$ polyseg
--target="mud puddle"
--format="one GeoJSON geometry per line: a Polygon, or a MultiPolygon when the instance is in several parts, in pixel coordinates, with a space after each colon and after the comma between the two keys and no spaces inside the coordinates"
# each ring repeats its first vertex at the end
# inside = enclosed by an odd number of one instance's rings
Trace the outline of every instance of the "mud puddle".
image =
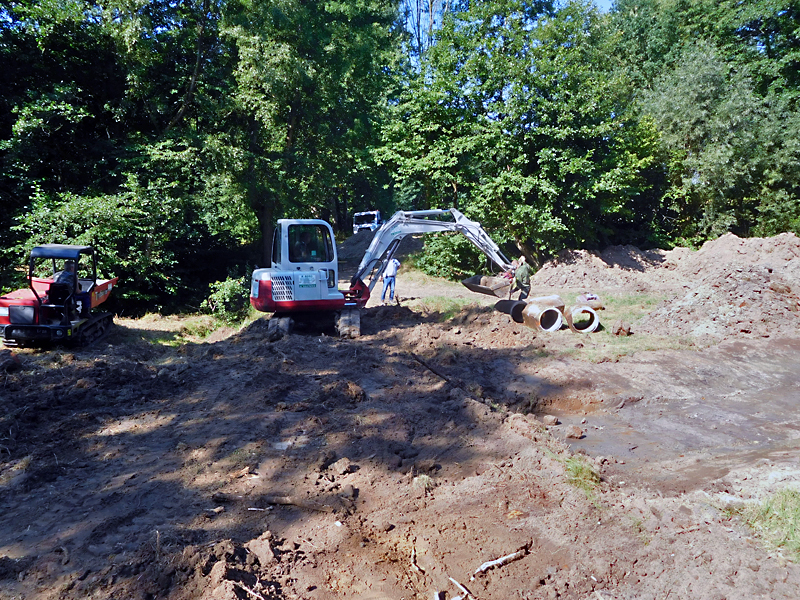
{"type": "Polygon", "coordinates": [[[588,376],[593,382],[592,401],[587,410],[574,411],[574,399],[553,405],[548,411],[558,416],[561,424],[554,429],[565,434],[569,426],[579,426],[584,432],[583,438],[566,440],[574,451],[611,458],[619,477],[647,479],[662,492],[684,491],[702,487],[734,470],[763,460],[797,462],[800,457],[800,374],[796,369],[800,343],[796,340],[758,340],[724,344],[700,354],[693,352],[660,352],[638,355],[635,359],[591,366],[588,376]],[[624,389],[620,389],[618,374],[629,373],[624,389]]]}

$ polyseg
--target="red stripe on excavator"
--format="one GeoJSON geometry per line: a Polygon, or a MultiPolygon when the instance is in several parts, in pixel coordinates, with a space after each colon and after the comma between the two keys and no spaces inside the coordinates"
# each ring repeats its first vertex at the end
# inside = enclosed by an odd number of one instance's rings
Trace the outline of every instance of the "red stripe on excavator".
{"type": "Polygon", "coordinates": [[[270,312],[295,312],[318,311],[331,311],[340,310],[345,307],[345,299],[338,299],[336,300],[318,300],[296,301],[290,301],[274,302],[276,308],[270,312]]]}
{"type": "Polygon", "coordinates": [[[257,310],[268,313],[281,312],[326,311],[341,310],[348,306],[363,308],[369,297],[369,291],[365,285],[363,290],[358,290],[361,295],[356,297],[352,297],[346,292],[345,298],[312,300],[275,301],[272,296],[272,281],[262,279],[259,283],[259,292],[258,297],[250,297],[251,305],[257,310]]]}

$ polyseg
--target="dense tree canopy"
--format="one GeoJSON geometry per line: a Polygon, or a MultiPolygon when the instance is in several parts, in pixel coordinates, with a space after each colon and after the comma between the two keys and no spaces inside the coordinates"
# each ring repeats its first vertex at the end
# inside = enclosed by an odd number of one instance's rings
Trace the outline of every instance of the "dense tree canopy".
{"type": "MultiPolygon", "coordinates": [[[[587,0],[401,0],[58,0],[0,0],[0,195],[0,284],[11,287],[27,248],[42,242],[84,242],[98,245],[104,271],[122,278],[121,293],[130,306],[199,305],[212,281],[242,274],[267,260],[273,222],[283,216],[320,216],[345,233],[354,210],[456,206],[482,223],[506,249],[538,261],[565,247],[597,247],[617,243],[654,244],[697,243],[730,230],[740,235],[766,235],[800,229],[800,3],[771,0],[618,0],[610,14],[601,13],[587,0]]],[[[482,261],[462,239],[432,239],[422,264],[439,273],[455,276],[480,268],[482,261]]]]}

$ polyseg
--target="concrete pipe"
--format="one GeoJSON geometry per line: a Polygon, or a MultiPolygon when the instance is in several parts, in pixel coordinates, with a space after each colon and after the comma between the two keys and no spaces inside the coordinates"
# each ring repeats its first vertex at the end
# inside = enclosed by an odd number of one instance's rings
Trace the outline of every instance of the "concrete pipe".
{"type": "Polygon", "coordinates": [[[561,328],[563,321],[562,313],[558,308],[551,306],[541,306],[535,303],[535,299],[528,302],[522,313],[523,324],[533,329],[551,332],[557,331],[561,328]]]}
{"type": "Polygon", "coordinates": [[[565,312],[566,321],[571,331],[578,333],[591,333],[596,331],[599,326],[599,318],[594,309],[586,305],[578,305],[571,308],[565,312]]]}
{"type": "Polygon", "coordinates": [[[550,296],[545,296],[530,298],[525,301],[528,303],[533,303],[541,307],[550,307],[555,308],[563,314],[565,306],[564,300],[558,295],[548,295],[550,296]]]}
{"type": "Polygon", "coordinates": [[[495,310],[507,314],[517,323],[523,323],[522,313],[527,304],[525,301],[509,300],[501,300],[494,305],[495,310]]]}

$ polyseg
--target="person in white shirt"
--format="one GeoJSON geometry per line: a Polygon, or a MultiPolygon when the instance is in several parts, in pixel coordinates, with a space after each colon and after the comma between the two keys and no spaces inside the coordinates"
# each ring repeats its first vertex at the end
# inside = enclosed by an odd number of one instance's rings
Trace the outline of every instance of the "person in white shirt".
{"type": "Polygon", "coordinates": [[[394,300],[395,285],[397,272],[400,266],[400,262],[396,259],[392,258],[387,265],[383,274],[383,289],[381,299],[382,303],[386,304],[385,297],[388,288],[389,291],[389,303],[391,304],[394,300]]]}

